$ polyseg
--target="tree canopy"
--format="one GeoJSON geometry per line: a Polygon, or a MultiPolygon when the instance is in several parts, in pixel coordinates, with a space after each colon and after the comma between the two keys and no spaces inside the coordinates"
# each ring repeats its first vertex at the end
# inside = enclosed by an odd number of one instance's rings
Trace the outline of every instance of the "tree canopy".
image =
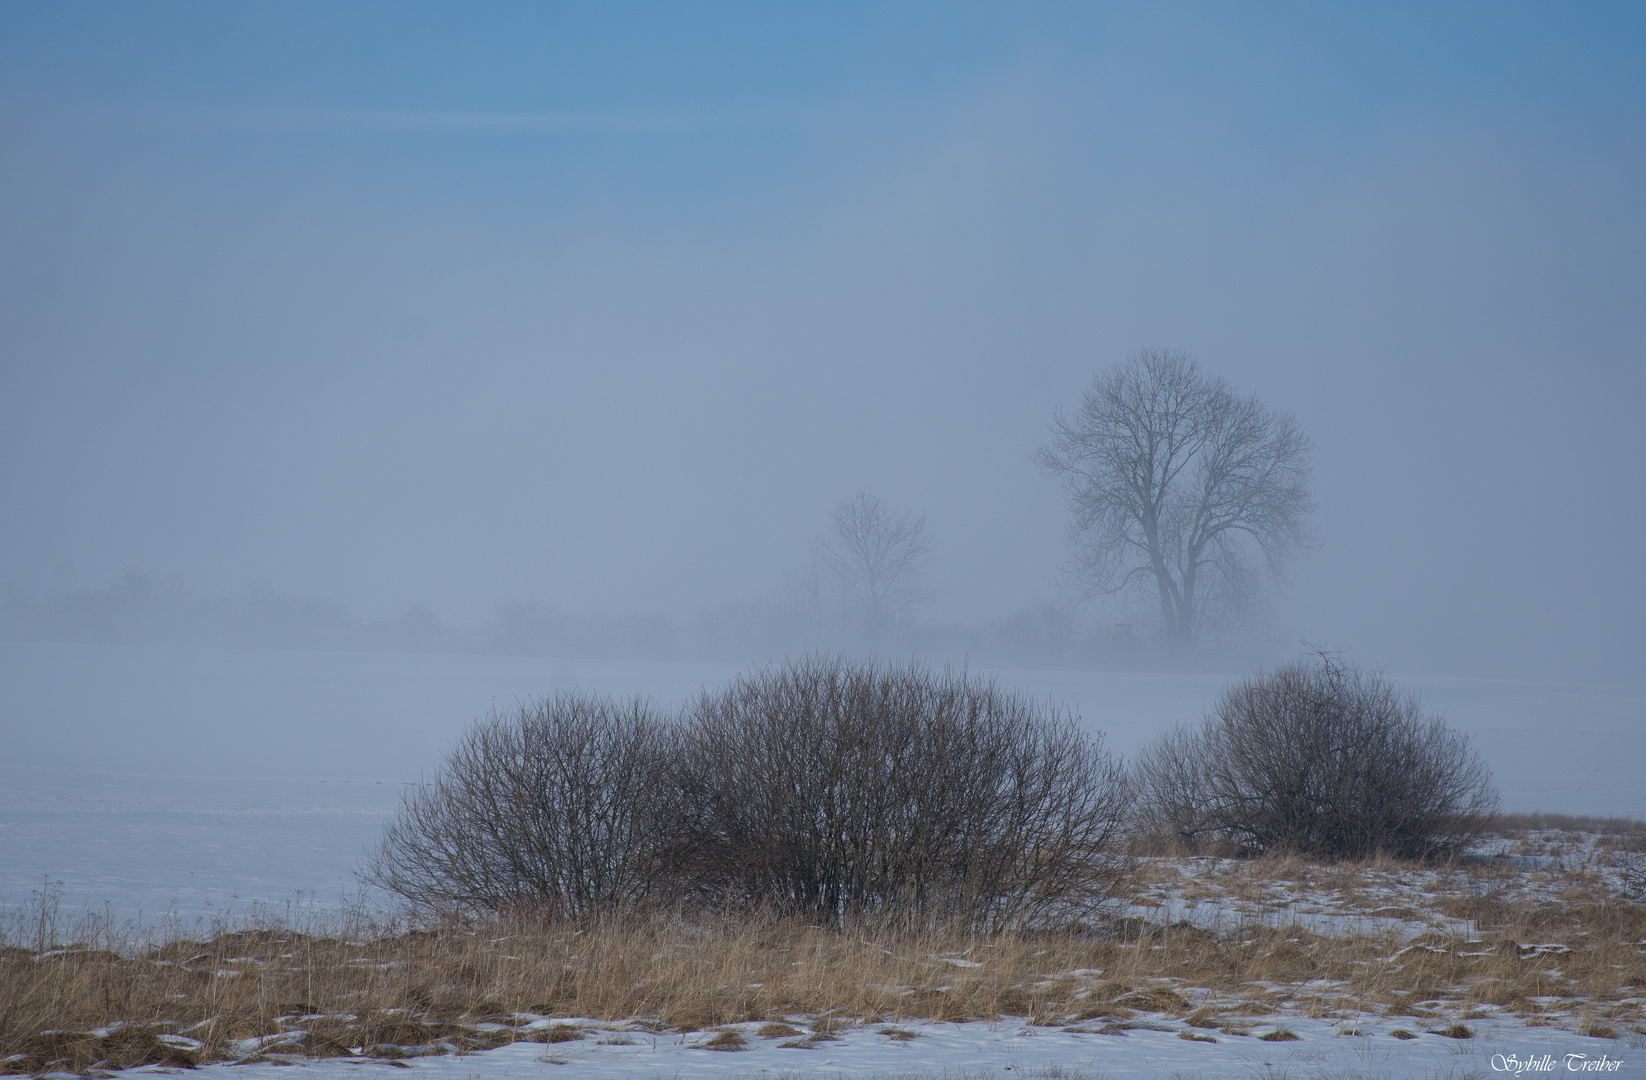
{"type": "Polygon", "coordinates": [[[1194,646],[1213,619],[1237,614],[1252,598],[1259,580],[1253,556],[1273,575],[1285,559],[1312,544],[1306,521],[1314,503],[1310,492],[1310,444],[1289,414],[1271,410],[1255,397],[1240,397],[1225,380],[1207,375],[1182,352],[1148,349],[1098,375],[1072,416],[1055,416],[1052,441],[1036,454],[1037,464],[1062,483],[1069,498],[1073,582],[1088,595],[1135,592],[1158,602],[1165,640],[1181,647],[1194,646]]]}

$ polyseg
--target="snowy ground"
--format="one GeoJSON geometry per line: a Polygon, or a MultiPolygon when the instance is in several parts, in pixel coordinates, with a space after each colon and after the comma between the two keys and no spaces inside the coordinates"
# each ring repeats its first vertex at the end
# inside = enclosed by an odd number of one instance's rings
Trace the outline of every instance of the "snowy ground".
{"type": "MultiPolygon", "coordinates": [[[[1212,1034],[1176,1023],[1141,1023],[1122,1032],[1101,1033],[1095,1024],[1042,1029],[1012,1022],[872,1024],[839,1029],[831,1040],[796,1046],[811,1040],[758,1036],[758,1024],[727,1026],[741,1035],[743,1047],[725,1053],[706,1046],[718,1033],[655,1033],[640,1024],[604,1025],[584,1022],[582,1039],[548,1044],[523,1042],[466,1055],[411,1058],[403,1063],[428,1080],[489,1080],[500,1077],[576,1077],[591,1080],[649,1080],[653,1078],[898,1078],[937,1077],[1065,1080],[1134,1077],[1328,1078],[1343,1077],[1460,1078],[1527,1071],[1527,1062],[1550,1066],[1541,1072],[1598,1071],[1614,1076],[1646,1076],[1646,1048],[1549,1028],[1529,1028],[1510,1021],[1472,1021],[1473,1038],[1456,1039],[1383,1018],[1346,1022],[1301,1018],[1253,1025],[1247,1035],[1212,1034]],[[1262,1037],[1282,1029],[1298,1037],[1289,1041],[1265,1041],[1262,1037]],[[1417,1038],[1394,1037],[1402,1029],[1417,1038]]],[[[294,1074],[333,1078],[399,1075],[400,1067],[386,1062],[342,1059],[276,1059],[260,1064],[205,1066],[202,1073],[225,1072],[225,1080],[290,1080],[294,1074]]]]}
{"type": "Polygon", "coordinates": [[[1626,895],[1625,867],[1641,860],[1638,835],[1629,839],[1630,853],[1613,851],[1597,835],[1533,831],[1518,837],[1489,836],[1469,850],[1474,857],[1504,862],[1483,882],[1478,863],[1444,866],[1337,867],[1300,861],[1281,875],[1267,876],[1249,860],[1201,856],[1138,859],[1135,887],[1121,913],[1159,926],[1184,922],[1219,936],[1241,926],[1296,927],[1328,937],[1395,934],[1406,940],[1433,933],[1470,939],[1478,929],[1449,899],[1468,896],[1489,887],[1498,899],[1537,905],[1557,905],[1575,882],[1592,883],[1615,895],[1626,895]]]}
{"type": "Polygon", "coordinates": [[[314,904],[329,911],[358,890],[352,870],[374,843],[399,797],[399,785],[377,780],[200,777],[0,766],[0,904],[14,906],[31,902],[36,892],[55,891],[64,911],[112,907],[118,918],[151,922],[168,913],[187,924],[261,905],[287,917],[314,904]]]}

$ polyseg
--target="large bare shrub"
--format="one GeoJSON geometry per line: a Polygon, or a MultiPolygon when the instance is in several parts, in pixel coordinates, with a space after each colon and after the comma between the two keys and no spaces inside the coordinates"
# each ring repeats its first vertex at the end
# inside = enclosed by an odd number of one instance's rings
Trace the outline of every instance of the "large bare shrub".
{"type": "Polygon", "coordinates": [[[1140,815],[1156,834],[1194,845],[1208,840],[1229,842],[1247,853],[1282,851],[1333,858],[1358,858],[1380,853],[1402,858],[1424,858],[1455,852],[1482,835],[1499,805],[1489,771],[1463,735],[1449,729],[1439,717],[1425,715],[1418,698],[1325,653],[1230,686],[1198,729],[1177,729],[1151,746],[1139,757],[1140,815]]]}
{"type": "Polygon", "coordinates": [[[701,895],[734,906],[753,905],[825,921],[864,916],[997,927],[1080,919],[1106,898],[1122,866],[1115,843],[1129,805],[1125,774],[1067,712],[1000,690],[991,682],[914,665],[890,666],[812,658],[746,675],[721,692],[705,693],[686,714],[676,775],[681,799],[676,869],[701,895]]]}
{"type": "Polygon", "coordinates": [[[419,908],[442,913],[505,912],[524,908],[570,919],[619,910],[649,896],[652,884],[662,753],[666,732],[641,698],[625,702],[585,694],[563,693],[521,706],[514,716],[494,715],[475,724],[447,756],[435,778],[410,788],[365,876],[419,908]]]}

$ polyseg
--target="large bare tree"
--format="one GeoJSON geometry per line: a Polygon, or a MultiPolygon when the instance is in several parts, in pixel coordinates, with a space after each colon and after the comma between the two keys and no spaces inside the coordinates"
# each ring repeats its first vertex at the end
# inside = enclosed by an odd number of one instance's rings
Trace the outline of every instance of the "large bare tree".
{"type": "Polygon", "coordinates": [[[931,560],[931,545],[925,530],[925,517],[889,507],[878,498],[861,491],[840,503],[831,514],[831,530],[817,543],[816,556],[838,581],[849,604],[860,610],[869,639],[875,640],[891,623],[908,610],[932,598],[934,592],[923,579],[923,572],[931,560]]]}
{"type": "Polygon", "coordinates": [[[1311,510],[1309,443],[1290,415],[1271,410],[1254,397],[1240,397],[1225,380],[1206,375],[1186,354],[1149,348],[1097,376],[1073,416],[1056,415],[1052,441],[1037,452],[1037,464],[1062,482],[1070,501],[1074,581],[1089,595],[1139,591],[1158,601],[1166,641],[1185,648],[1195,645],[1213,615],[1249,596],[1254,581],[1253,548],[1272,575],[1286,558],[1311,544],[1306,518],[1311,510]]]}

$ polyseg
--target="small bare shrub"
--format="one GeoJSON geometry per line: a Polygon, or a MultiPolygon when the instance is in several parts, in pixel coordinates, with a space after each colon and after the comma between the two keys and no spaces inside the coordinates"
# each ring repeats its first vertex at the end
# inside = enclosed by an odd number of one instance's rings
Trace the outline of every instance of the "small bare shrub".
{"type": "Polygon", "coordinates": [[[1203,850],[1207,842],[1220,828],[1208,795],[1202,732],[1180,726],[1158,738],[1143,750],[1133,767],[1139,781],[1137,811],[1143,848],[1152,853],[1191,853],[1203,850]]]}
{"type": "Polygon", "coordinates": [[[1212,840],[1232,843],[1245,853],[1288,852],[1317,857],[1356,859],[1382,854],[1399,858],[1425,858],[1454,853],[1476,840],[1491,824],[1498,802],[1488,771],[1465,737],[1450,730],[1439,717],[1425,717],[1416,698],[1325,653],[1230,686],[1200,728],[1176,730],[1157,741],[1139,757],[1140,808],[1145,831],[1192,847],[1212,840]]]}
{"type": "Polygon", "coordinates": [[[1623,857],[1619,866],[1619,880],[1620,890],[1625,897],[1638,903],[1646,903],[1646,857],[1638,854],[1628,854],[1623,857]]]}
{"type": "Polygon", "coordinates": [[[512,718],[496,715],[475,724],[447,757],[434,779],[411,788],[364,876],[420,909],[441,914],[498,913],[522,908],[556,917],[577,919],[623,910],[651,892],[664,731],[643,700],[623,701],[564,692],[546,700],[524,704],[512,718]]]}
{"type": "Polygon", "coordinates": [[[1116,846],[1130,801],[1124,773],[1068,713],[998,689],[994,683],[914,665],[886,666],[815,657],[741,677],[723,692],[704,694],[686,716],[678,776],[680,844],[674,853],[677,872],[705,897],[732,907],[766,908],[829,922],[877,917],[993,928],[1085,919],[1107,897],[1124,864],[1116,846]]]}

